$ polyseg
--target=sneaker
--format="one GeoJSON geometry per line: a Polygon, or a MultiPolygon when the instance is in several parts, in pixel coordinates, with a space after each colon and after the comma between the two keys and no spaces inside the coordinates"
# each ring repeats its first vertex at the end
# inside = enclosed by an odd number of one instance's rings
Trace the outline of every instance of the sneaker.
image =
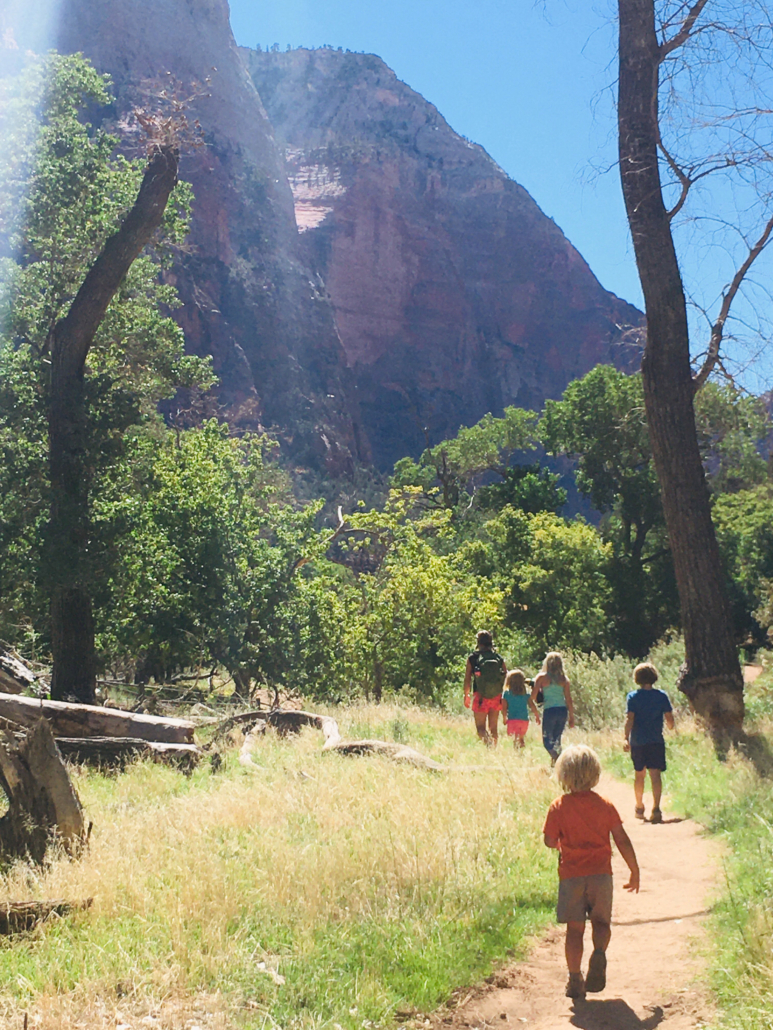
{"type": "Polygon", "coordinates": [[[635,806],[635,817],[643,820],[645,816],[645,808],[642,804],[642,806],[635,806]]]}
{"type": "Polygon", "coordinates": [[[585,996],[585,984],[583,978],[582,973],[570,973],[566,988],[566,997],[574,999],[583,999],[585,996]]]}
{"type": "Polygon", "coordinates": [[[597,993],[603,991],[606,985],[606,970],[607,960],[604,951],[597,949],[592,953],[589,963],[588,971],[585,983],[585,990],[588,992],[597,993]]]}
{"type": "Polygon", "coordinates": [[[660,808],[653,808],[650,819],[650,822],[654,824],[659,824],[663,823],[663,816],[660,808]]]}

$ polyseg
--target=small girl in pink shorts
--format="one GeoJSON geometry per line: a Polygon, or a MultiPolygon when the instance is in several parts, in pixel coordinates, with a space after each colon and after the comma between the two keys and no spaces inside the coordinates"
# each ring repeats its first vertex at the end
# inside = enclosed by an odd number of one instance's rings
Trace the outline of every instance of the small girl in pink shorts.
{"type": "Polygon", "coordinates": [[[505,690],[502,696],[502,708],[503,720],[506,724],[508,736],[513,737],[514,748],[525,747],[525,737],[529,724],[527,685],[526,677],[521,669],[515,669],[507,674],[505,682],[505,690]]]}

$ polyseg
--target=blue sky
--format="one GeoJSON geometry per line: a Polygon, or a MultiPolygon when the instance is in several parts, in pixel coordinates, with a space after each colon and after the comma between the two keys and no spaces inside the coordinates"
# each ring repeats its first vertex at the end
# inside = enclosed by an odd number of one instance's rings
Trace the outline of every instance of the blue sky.
{"type": "Polygon", "coordinates": [[[544,4],[533,0],[335,0],[230,0],[232,25],[238,43],[249,46],[319,46],[325,44],[378,54],[403,80],[434,104],[455,130],[482,145],[510,176],[523,185],[581,252],[605,288],[641,306],[641,294],[627,228],[616,168],[615,116],[612,91],[616,77],[614,5],[606,0],[550,0],[544,4]]]}

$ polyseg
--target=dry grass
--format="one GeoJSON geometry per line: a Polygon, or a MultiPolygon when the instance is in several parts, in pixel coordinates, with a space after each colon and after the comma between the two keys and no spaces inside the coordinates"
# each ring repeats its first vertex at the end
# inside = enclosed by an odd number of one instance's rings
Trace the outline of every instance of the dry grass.
{"type": "Polygon", "coordinates": [[[347,758],[321,753],[321,738],[311,729],[289,742],[267,737],[249,771],[230,759],[216,778],[201,769],[189,780],[163,767],[140,763],[115,778],[79,771],[76,783],[95,827],[89,852],[78,864],[60,858],[41,874],[20,865],[0,880],[0,899],[95,897],[93,910],[49,925],[26,939],[0,943],[0,1027],[20,1027],[26,1010],[31,1028],[103,1027],[360,1026],[389,1020],[396,1006],[431,1006],[453,987],[482,975],[544,921],[554,892],[554,874],[537,832],[555,788],[546,774],[545,757],[536,736],[522,755],[505,744],[498,753],[485,752],[473,738],[470,719],[445,718],[413,709],[364,706],[337,713],[345,735],[402,739],[442,762],[456,761],[459,765],[442,776],[372,758],[347,758]]]}

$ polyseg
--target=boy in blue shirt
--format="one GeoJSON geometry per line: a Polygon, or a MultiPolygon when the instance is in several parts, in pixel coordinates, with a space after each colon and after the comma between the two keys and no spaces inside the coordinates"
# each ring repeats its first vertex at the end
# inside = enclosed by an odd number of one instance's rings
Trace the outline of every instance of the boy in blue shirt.
{"type": "Polygon", "coordinates": [[[658,672],[651,663],[641,663],[634,669],[634,679],[638,689],[627,694],[627,711],[624,750],[630,751],[634,767],[635,817],[643,819],[645,811],[643,797],[646,773],[649,772],[653,798],[653,806],[650,823],[663,823],[660,805],[662,786],[661,773],[666,770],[665,744],[663,734],[663,720],[670,729],[674,730],[674,718],[669,698],[662,690],[653,688],[658,679],[658,672]]]}

